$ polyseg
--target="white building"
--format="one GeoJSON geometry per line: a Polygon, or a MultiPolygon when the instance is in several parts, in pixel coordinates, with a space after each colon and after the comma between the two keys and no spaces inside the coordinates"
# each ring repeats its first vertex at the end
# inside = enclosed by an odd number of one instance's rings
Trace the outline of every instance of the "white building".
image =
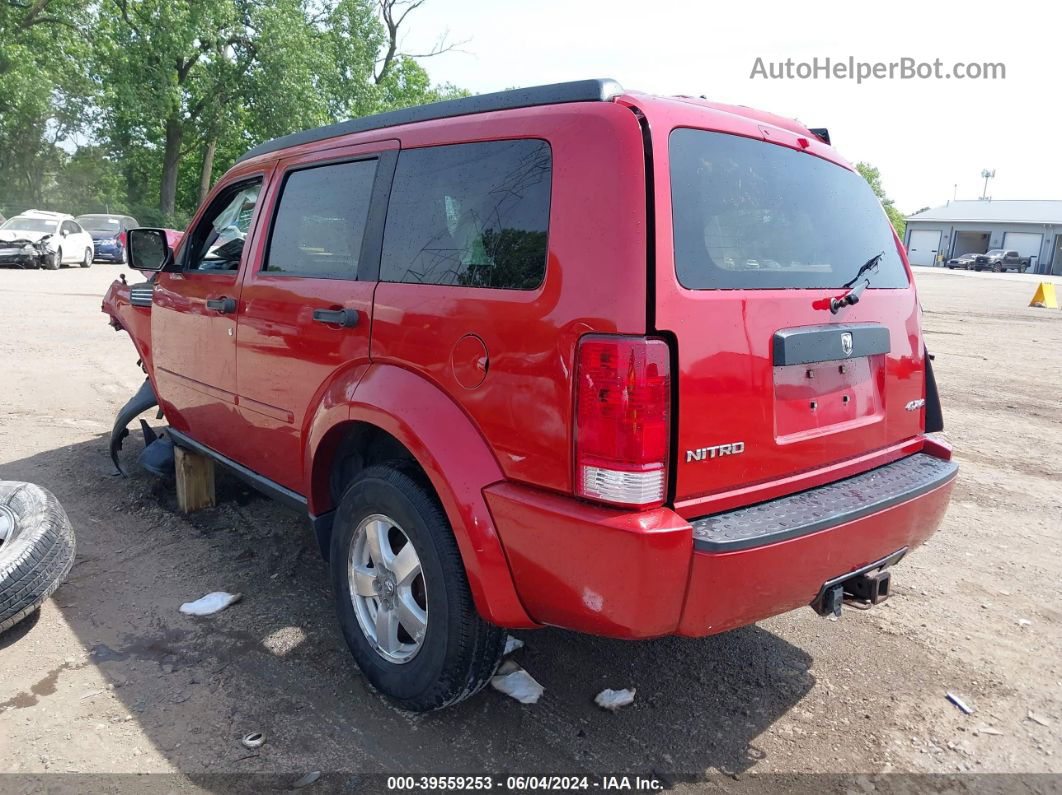
{"type": "Polygon", "coordinates": [[[1062,200],[960,200],[915,214],[906,219],[905,243],[911,263],[919,265],[938,265],[947,259],[967,253],[981,253],[993,249],[1017,250],[1021,255],[1033,259],[1029,272],[1062,274],[1062,200]]]}

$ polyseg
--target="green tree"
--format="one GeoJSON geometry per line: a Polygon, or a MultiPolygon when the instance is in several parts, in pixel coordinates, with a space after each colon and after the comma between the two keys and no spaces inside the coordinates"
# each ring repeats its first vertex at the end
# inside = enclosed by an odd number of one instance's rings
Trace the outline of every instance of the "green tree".
{"type": "Polygon", "coordinates": [[[122,164],[131,207],[146,203],[143,185],[157,185],[157,206],[163,219],[178,225],[203,198],[213,179],[247,149],[261,141],[301,129],[463,93],[449,86],[435,88],[417,59],[449,50],[445,40],[421,56],[402,53],[399,44],[403,24],[425,0],[100,0],[112,13],[102,15],[94,72],[102,89],[103,123],[99,133],[122,164]]]}
{"type": "Polygon", "coordinates": [[[881,203],[888,217],[898,236],[903,239],[906,224],[903,215],[895,206],[893,200],[887,196],[882,185],[880,173],[876,167],[864,162],[856,163],[856,169],[869,184],[881,203]]]}
{"type": "Polygon", "coordinates": [[[9,213],[31,206],[46,207],[55,193],[55,178],[62,166],[64,153],[60,146],[83,127],[86,107],[94,91],[85,64],[89,44],[84,32],[92,28],[93,15],[89,3],[82,0],[0,0],[0,182],[4,187],[2,202],[9,213]]]}
{"type": "Polygon", "coordinates": [[[102,0],[106,12],[101,14],[95,71],[104,92],[104,130],[116,148],[145,147],[161,151],[161,170],[159,182],[159,209],[164,216],[174,215],[179,169],[182,159],[217,128],[230,103],[240,94],[242,81],[254,61],[258,48],[244,0],[102,0]]]}

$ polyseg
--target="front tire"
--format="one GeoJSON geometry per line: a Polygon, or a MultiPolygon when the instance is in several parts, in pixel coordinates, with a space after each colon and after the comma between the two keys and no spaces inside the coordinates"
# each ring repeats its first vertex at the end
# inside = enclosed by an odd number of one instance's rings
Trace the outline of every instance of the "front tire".
{"type": "Polygon", "coordinates": [[[461,556],[447,518],[434,495],[411,468],[398,463],[367,468],[352,483],[340,501],[333,526],[330,565],[338,615],[347,644],[358,665],[373,686],[404,709],[421,712],[439,709],[466,699],[486,685],[501,659],[506,632],[484,621],[475,610],[461,556]]]}
{"type": "Polygon", "coordinates": [[[61,267],[62,257],[62,253],[61,249],[55,252],[55,254],[50,257],[45,257],[42,264],[43,269],[56,270],[61,267]]]}

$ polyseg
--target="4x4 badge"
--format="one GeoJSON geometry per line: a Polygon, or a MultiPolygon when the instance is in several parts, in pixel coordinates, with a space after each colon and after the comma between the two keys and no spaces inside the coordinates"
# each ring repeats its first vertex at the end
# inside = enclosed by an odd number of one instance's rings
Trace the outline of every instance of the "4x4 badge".
{"type": "Polygon", "coordinates": [[[851,332],[843,332],[840,338],[842,351],[846,357],[851,355],[853,351],[853,337],[851,332]]]}

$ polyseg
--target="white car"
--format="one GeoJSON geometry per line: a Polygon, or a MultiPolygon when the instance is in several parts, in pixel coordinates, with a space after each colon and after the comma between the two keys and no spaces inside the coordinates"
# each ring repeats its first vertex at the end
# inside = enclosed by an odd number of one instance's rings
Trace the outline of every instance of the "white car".
{"type": "Polygon", "coordinates": [[[77,264],[86,268],[91,266],[94,252],[92,237],[70,215],[36,210],[29,210],[11,218],[0,224],[0,265],[15,265],[21,267],[42,267],[55,270],[66,264],[77,264]]]}

